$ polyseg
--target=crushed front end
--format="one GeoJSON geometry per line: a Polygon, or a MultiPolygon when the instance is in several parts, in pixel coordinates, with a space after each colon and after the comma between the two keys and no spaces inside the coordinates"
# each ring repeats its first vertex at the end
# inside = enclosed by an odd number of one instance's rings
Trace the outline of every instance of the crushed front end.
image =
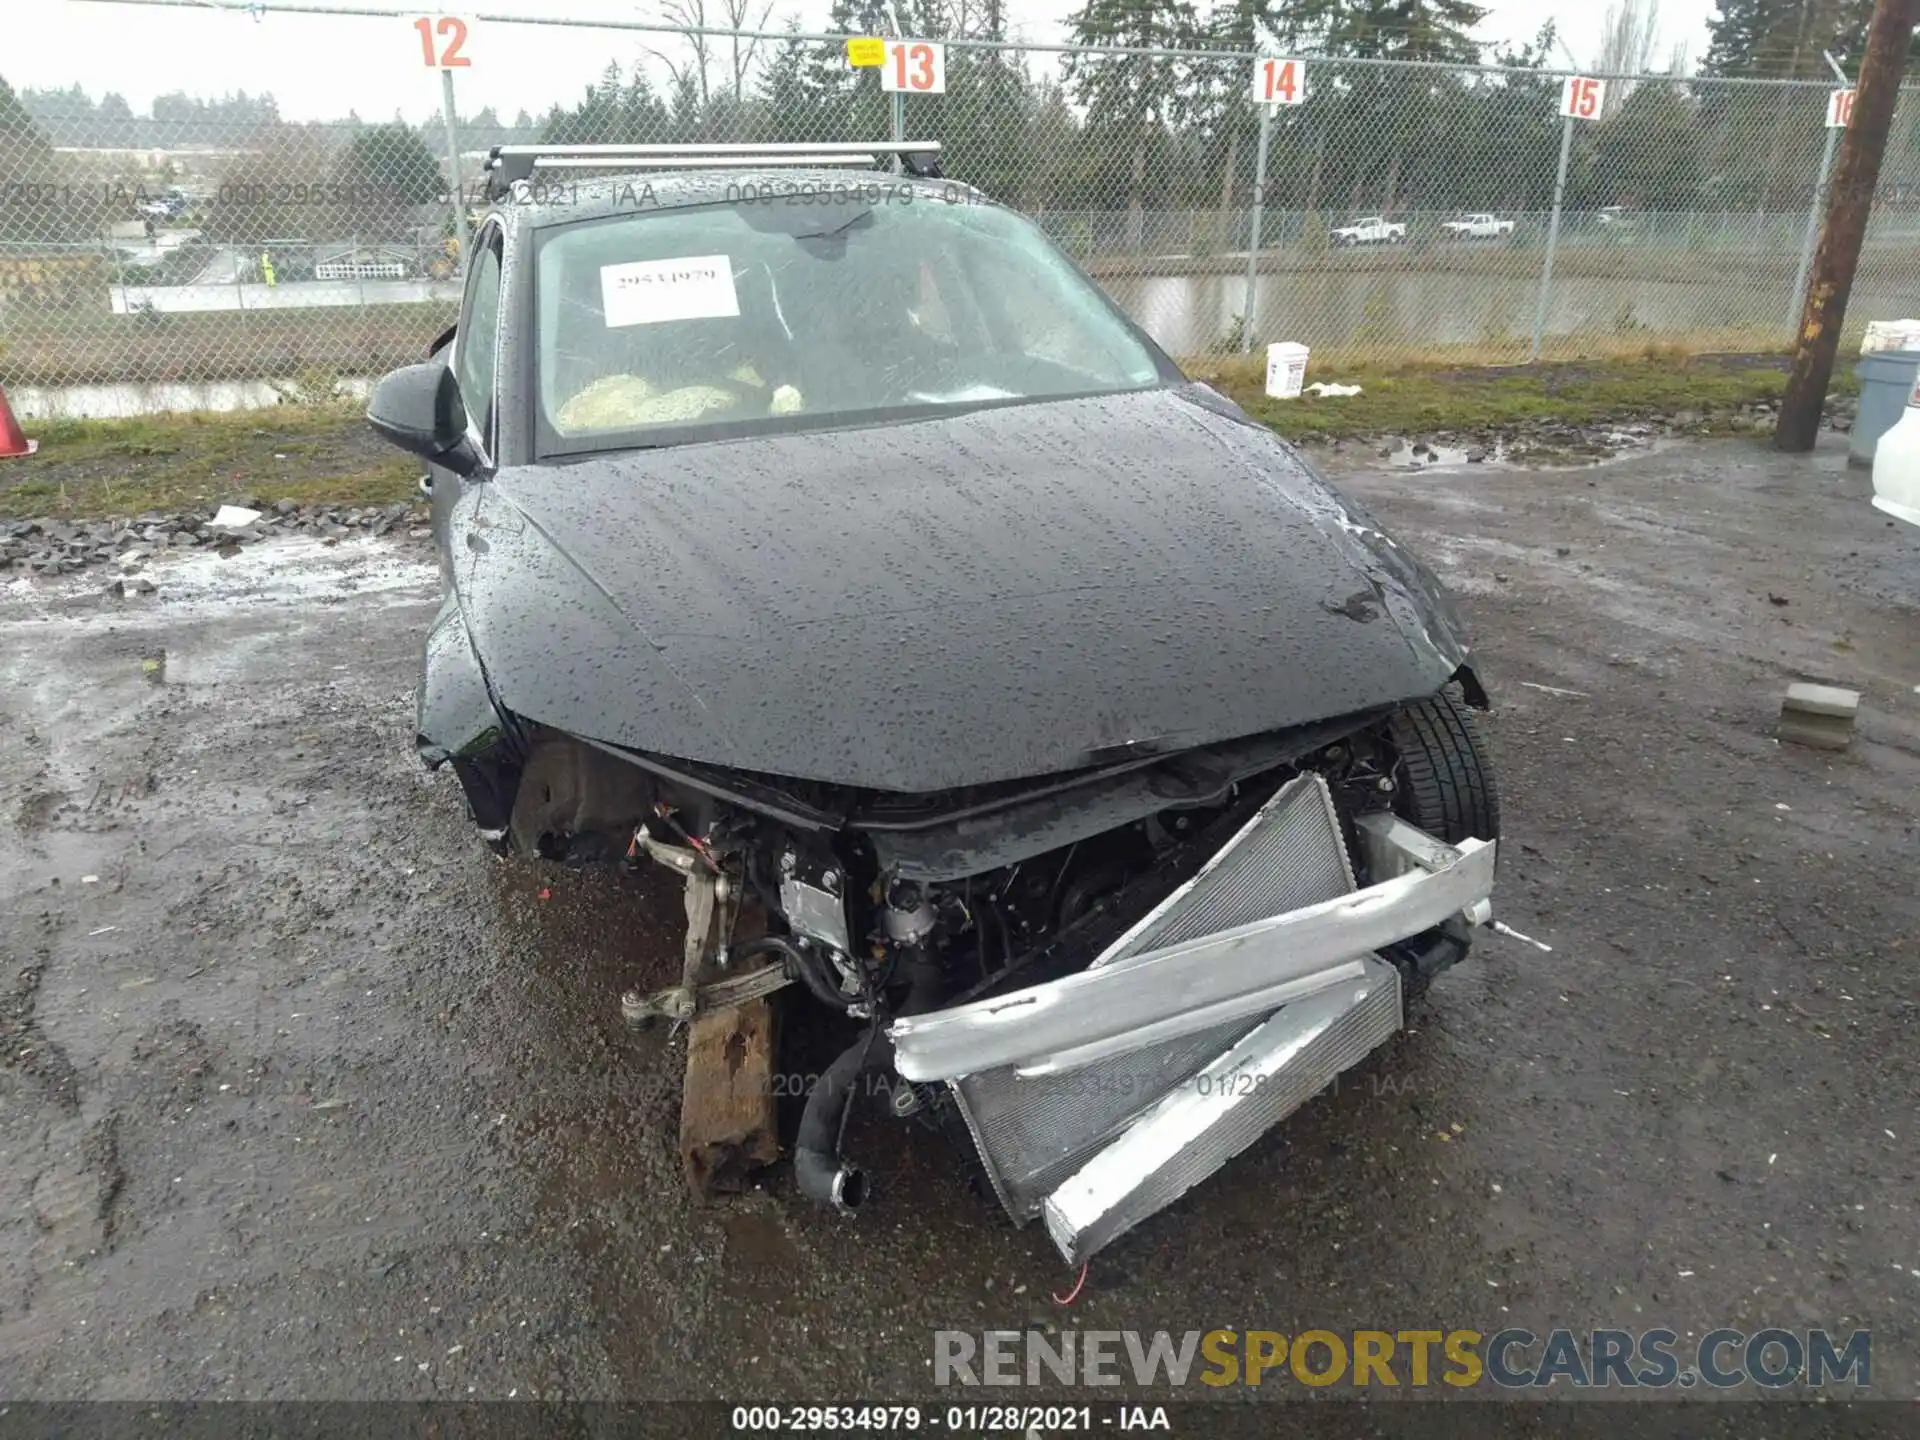
{"type": "Polygon", "coordinates": [[[1466,706],[1452,687],[1429,700],[1170,755],[1125,758],[1079,774],[920,795],[853,790],[686,765],[515,724],[489,753],[515,791],[503,842],[552,859],[668,867],[684,886],[688,924],[678,984],[623,998],[627,1019],[685,1022],[787,990],[782,1032],[808,1031],[842,1053],[819,1073],[790,1146],[800,1191],[851,1213],[867,1195],[866,1174],[839,1153],[849,1105],[880,1093],[894,1118],[927,1123],[972,1153],[983,1183],[1017,1223],[1042,1217],[1063,1255],[1077,1262],[1180,1196],[1397,1031],[1410,998],[1465,953],[1474,928],[1488,921],[1499,823],[1497,797],[1466,706]]]}
{"type": "Polygon", "coordinates": [[[1076,1263],[1182,1195],[1401,1028],[1407,980],[1382,953],[1432,931],[1472,926],[1489,916],[1496,842],[1467,839],[1453,847],[1383,810],[1364,814],[1353,823],[1371,884],[1357,885],[1340,816],[1325,778],[1308,772],[1289,780],[1185,883],[1076,974],[892,1023],[889,1031],[897,1073],[915,1085],[941,1084],[972,1139],[995,1192],[1016,1222],[1041,1215],[1063,1256],[1076,1263]]]}

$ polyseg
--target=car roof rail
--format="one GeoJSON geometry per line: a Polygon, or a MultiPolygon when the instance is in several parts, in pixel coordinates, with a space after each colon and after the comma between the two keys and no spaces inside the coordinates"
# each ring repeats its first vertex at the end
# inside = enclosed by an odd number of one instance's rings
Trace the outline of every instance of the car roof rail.
{"type": "Polygon", "coordinates": [[[873,143],[807,142],[789,143],[589,144],[496,145],[490,150],[487,167],[497,185],[504,187],[529,179],[538,170],[683,170],[793,168],[877,168],[886,157],[899,156],[903,169],[917,177],[938,178],[941,147],[937,142],[888,142],[873,143]]]}

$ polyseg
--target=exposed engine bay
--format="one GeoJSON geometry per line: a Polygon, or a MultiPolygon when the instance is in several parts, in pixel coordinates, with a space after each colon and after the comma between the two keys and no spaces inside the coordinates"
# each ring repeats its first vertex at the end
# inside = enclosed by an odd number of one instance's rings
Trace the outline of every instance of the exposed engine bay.
{"type": "MultiPolygon", "coordinates": [[[[1133,964],[1155,922],[1165,930],[1177,901],[1208,913],[1151,954],[1211,979],[1254,968],[1193,950],[1289,911],[1299,917],[1421,865],[1441,871],[1459,858],[1451,842],[1481,843],[1420,793],[1419,714],[1466,723],[1450,692],[1434,700],[1170,755],[1130,758],[1077,774],[911,797],[757,776],[652,757],[534,726],[516,727],[479,754],[452,758],[478,822],[497,846],[559,862],[673,869],[685,890],[687,929],[679,983],[621,997],[628,1022],[690,1022],[697,1014],[787,989],[786,1027],[833,1014],[859,1024],[859,1036],[812,1087],[792,1147],[797,1185],[805,1195],[851,1213],[867,1197],[867,1172],[839,1153],[849,1104],[877,1094],[894,1116],[935,1126],[981,1163],[991,1187],[1017,1221],[1035,1217],[1076,1168],[1184,1085],[1274,1011],[1291,1016],[1342,982],[1387,1018],[1370,1045],[1401,1024],[1402,1002],[1466,952],[1471,924],[1486,917],[1483,891],[1443,905],[1417,933],[1325,949],[1315,969],[1198,1003],[1192,1023],[1158,1014],[1196,992],[1192,979],[1138,980],[1139,1024],[1120,1020],[1106,1032],[1042,1037],[1056,1052],[1044,1060],[1007,1038],[1003,1061],[959,1075],[940,1053],[993,1058],[994,1036],[953,1030],[971,1017],[1005,1039],[996,1008],[1133,964]],[[1232,846],[1260,834],[1283,801],[1293,819],[1258,876],[1232,846]],[[1449,852],[1428,863],[1422,845],[1449,852]]],[[[1105,1226],[1047,1217],[1064,1254],[1079,1259],[1230,1157],[1232,1148],[1137,1215],[1105,1226]]],[[[1093,1010],[1118,1013],[1116,991],[1084,998],[1093,1010]]],[[[1468,670],[1459,679],[1472,699],[1485,701],[1468,670]]]]}

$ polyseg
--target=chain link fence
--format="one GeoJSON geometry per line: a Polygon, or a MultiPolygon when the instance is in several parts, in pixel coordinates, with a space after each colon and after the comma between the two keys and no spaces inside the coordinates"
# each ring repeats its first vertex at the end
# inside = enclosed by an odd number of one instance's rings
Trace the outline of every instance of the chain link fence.
{"type": "MultiPolygon", "coordinates": [[[[1320,361],[1508,362],[1678,346],[1720,350],[1780,349],[1789,343],[1832,150],[1827,85],[1614,76],[1592,118],[1562,121],[1560,72],[1305,58],[1301,102],[1263,110],[1252,102],[1253,54],[1032,47],[948,39],[942,92],[902,98],[905,135],[943,143],[947,171],[1030,216],[1166,348],[1202,371],[1275,339],[1308,343],[1320,361]]],[[[896,117],[875,70],[850,68],[843,37],[632,26],[578,26],[581,71],[555,77],[552,108],[527,123],[289,123],[265,100],[171,101],[153,116],[112,113],[76,91],[24,92],[19,109],[0,108],[0,382],[17,397],[95,385],[135,391],[134,409],[244,403],[249,392],[324,393],[418,357],[459,304],[462,228],[478,217],[480,165],[491,144],[540,142],[767,142],[886,139],[896,117]]],[[[1849,313],[1855,327],[1920,309],[1920,104],[1902,103],[1849,313]]],[[[333,24],[376,27],[384,42],[397,21],[342,14],[333,24]]],[[[272,74],[245,76],[255,93],[271,94],[272,74]]]]}

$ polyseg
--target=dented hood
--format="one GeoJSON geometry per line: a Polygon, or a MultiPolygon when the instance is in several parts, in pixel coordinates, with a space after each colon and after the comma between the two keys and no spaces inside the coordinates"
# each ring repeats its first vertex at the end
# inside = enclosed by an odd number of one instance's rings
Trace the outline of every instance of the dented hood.
{"type": "Polygon", "coordinates": [[[1429,573],[1333,491],[1283,442],[1203,386],[983,410],[936,420],[626,452],[569,464],[508,470],[468,494],[451,518],[458,597],[497,698],[509,711],[567,732],[648,752],[775,775],[918,793],[1075,769],[1127,756],[1183,749],[1423,696],[1442,687],[1466,654],[1456,619],[1429,573]]]}

